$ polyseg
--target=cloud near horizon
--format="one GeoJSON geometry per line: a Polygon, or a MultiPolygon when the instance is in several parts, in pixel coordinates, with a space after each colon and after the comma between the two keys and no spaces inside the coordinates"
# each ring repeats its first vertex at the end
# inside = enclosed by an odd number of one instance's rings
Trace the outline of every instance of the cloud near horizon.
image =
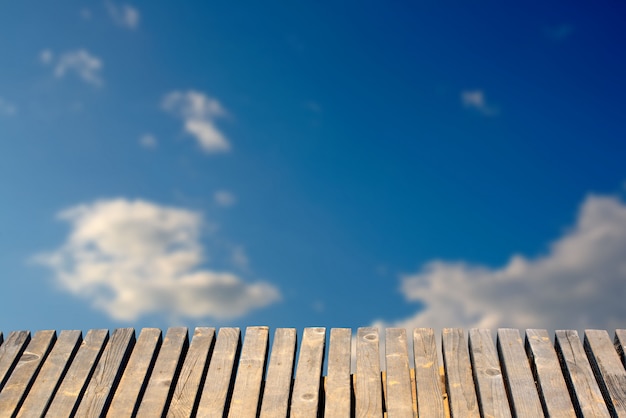
{"type": "Polygon", "coordinates": [[[240,317],[252,310],[270,305],[280,299],[280,290],[266,282],[247,283],[234,273],[213,271],[202,267],[205,258],[199,236],[204,224],[201,214],[189,210],[158,205],[147,201],[118,198],[74,206],[59,213],[58,217],[71,225],[71,231],[65,243],[54,251],[36,256],[35,261],[52,269],[57,282],[63,290],[90,302],[92,306],[116,320],[131,321],[145,315],[154,314],[175,318],[210,318],[225,319],[240,317]]]}
{"type": "Polygon", "coordinates": [[[164,110],[184,121],[184,128],[187,133],[194,137],[201,148],[207,153],[225,152],[230,150],[230,145],[227,139],[215,126],[215,119],[226,116],[227,113],[218,100],[210,97],[201,92],[190,90],[185,92],[179,91],[172,91],[163,98],[161,105],[164,110]]]}
{"type": "MultiPolygon", "coordinates": [[[[462,262],[434,260],[425,264],[420,271],[402,277],[402,292],[408,301],[418,301],[426,305],[413,316],[393,323],[394,327],[429,327],[440,329],[447,327],[475,327],[495,329],[499,327],[565,329],[599,328],[606,329],[624,328],[626,319],[626,204],[616,197],[590,195],[583,203],[574,226],[551,244],[548,253],[533,259],[514,254],[506,265],[496,268],[462,262]]],[[[379,327],[391,324],[379,322],[379,327]]]]}

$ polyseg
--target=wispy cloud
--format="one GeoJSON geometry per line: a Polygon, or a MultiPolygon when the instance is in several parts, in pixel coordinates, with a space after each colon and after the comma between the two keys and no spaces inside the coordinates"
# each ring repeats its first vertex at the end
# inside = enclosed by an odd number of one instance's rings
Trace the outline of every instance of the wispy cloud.
{"type": "Polygon", "coordinates": [[[139,142],[141,146],[148,149],[152,149],[156,148],[158,143],[156,138],[154,135],[150,134],[144,134],[139,138],[139,142]]]}
{"type": "Polygon", "coordinates": [[[241,316],[254,309],[264,307],[277,301],[281,297],[278,289],[266,282],[247,283],[234,273],[214,271],[202,267],[204,258],[200,235],[204,222],[200,214],[189,210],[164,206],[146,201],[119,198],[75,206],[61,212],[58,217],[71,225],[71,231],[65,243],[55,251],[37,256],[36,261],[51,268],[59,285],[72,294],[87,300],[97,309],[103,311],[114,319],[130,321],[147,314],[156,314],[174,318],[186,317],[191,318],[233,318],[241,316]]]}
{"type": "Polygon", "coordinates": [[[186,92],[178,91],[173,91],[165,96],[161,104],[163,109],[173,115],[180,118],[184,121],[184,127],[185,131],[194,137],[202,149],[208,153],[224,152],[230,150],[230,145],[227,139],[215,126],[215,119],[226,116],[226,112],[223,108],[219,101],[200,92],[191,90],[186,92]]]}
{"type": "Polygon", "coordinates": [[[100,73],[103,67],[103,63],[101,59],[90,53],[84,49],[66,52],[61,54],[57,57],[52,50],[47,49],[40,52],[39,57],[40,61],[45,65],[52,65],[55,77],[62,78],[68,74],[73,74],[85,82],[100,87],[103,83],[100,73]]]}
{"type": "Polygon", "coordinates": [[[494,116],[498,114],[499,110],[495,107],[487,103],[484,92],[481,90],[466,90],[461,93],[461,100],[463,105],[467,108],[475,109],[477,111],[486,116],[494,116]]]}
{"type": "Polygon", "coordinates": [[[513,255],[507,264],[499,268],[494,268],[462,262],[453,262],[437,260],[426,263],[421,270],[402,278],[402,291],[408,301],[421,301],[426,307],[406,320],[394,324],[407,327],[478,327],[491,328],[504,327],[527,328],[535,327],[561,329],[598,327],[608,329],[622,327],[626,318],[626,256],[626,204],[615,197],[589,196],[582,205],[576,225],[551,244],[549,252],[543,256],[529,259],[521,255],[513,255]]]}
{"type": "Polygon", "coordinates": [[[7,100],[0,97],[0,115],[5,116],[13,116],[17,114],[17,106],[11,102],[7,100]]]}
{"type": "Polygon", "coordinates": [[[229,207],[233,206],[236,202],[236,198],[233,193],[226,190],[220,190],[214,193],[214,200],[219,206],[224,207],[229,207]]]}
{"type": "Polygon", "coordinates": [[[138,10],[134,7],[127,4],[123,4],[117,5],[111,1],[106,1],[105,5],[109,14],[111,18],[117,25],[130,29],[135,29],[138,27],[140,20],[140,14],[138,10]]]}

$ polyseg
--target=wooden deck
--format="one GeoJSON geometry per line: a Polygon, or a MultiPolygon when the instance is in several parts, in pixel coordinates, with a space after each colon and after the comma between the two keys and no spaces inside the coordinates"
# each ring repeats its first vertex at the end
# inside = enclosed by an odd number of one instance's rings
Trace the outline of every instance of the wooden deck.
{"type": "Polygon", "coordinates": [[[421,327],[408,335],[405,329],[389,328],[380,333],[374,328],[359,328],[355,336],[346,329],[306,328],[298,345],[296,329],[275,329],[271,353],[269,349],[270,331],[267,327],[248,327],[243,338],[238,328],[196,328],[190,339],[186,328],[169,328],[164,337],[159,329],[145,328],[136,336],[132,328],[117,329],[110,336],[108,330],[91,330],[83,337],[80,331],[11,332],[0,346],[0,417],[97,417],[189,417],[393,417],[619,417],[626,417],[626,376],[625,363],[626,330],[617,330],[613,339],[605,330],[587,330],[582,341],[576,330],[557,331],[553,339],[545,330],[527,330],[524,338],[517,329],[499,329],[496,336],[486,329],[444,329],[441,334],[442,354],[437,353],[435,331],[421,327]],[[351,371],[355,351],[355,371],[351,371]]]}

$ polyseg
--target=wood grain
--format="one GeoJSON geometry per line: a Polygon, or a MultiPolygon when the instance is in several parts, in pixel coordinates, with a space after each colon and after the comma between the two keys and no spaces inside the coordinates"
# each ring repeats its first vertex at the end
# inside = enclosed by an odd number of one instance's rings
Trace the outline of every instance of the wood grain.
{"type": "Polygon", "coordinates": [[[294,366],[295,366],[295,355],[297,343],[297,333],[295,328],[277,328],[274,334],[273,344],[266,379],[263,390],[260,415],[261,418],[279,418],[286,417],[288,412],[294,366]]]}
{"type": "Polygon", "coordinates": [[[30,332],[26,331],[12,331],[7,339],[0,347],[0,390],[2,390],[19,359],[19,358],[26,346],[30,341],[30,332]]]}
{"type": "Polygon", "coordinates": [[[504,418],[512,416],[504,383],[503,375],[501,369],[497,352],[490,329],[478,329],[474,328],[469,331],[469,350],[473,373],[476,386],[477,397],[482,417],[487,418],[502,417],[504,418]]]}
{"type": "Polygon", "coordinates": [[[400,417],[412,418],[414,416],[413,399],[408,353],[406,330],[405,328],[387,328],[385,335],[386,384],[386,397],[387,413],[389,418],[400,417]]]}
{"type": "Polygon", "coordinates": [[[450,412],[453,417],[479,417],[479,408],[473,382],[472,371],[468,352],[468,348],[465,341],[463,330],[459,328],[444,328],[442,332],[442,343],[444,366],[446,378],[446,386],[448,397],[450,412]]]}
{"type": "Polygon", "coordinates": [[[195,331],[181,370],[167,415],[170,418],[178,418],[195,416],[197,409],[201,389],[204,382],[215,341],[215,328],[197,327],[195,331]]]}
{"type": "Polygon", "coordinates": [[[413,346],[415,365],[415,376],[417,391],[417,408],[419,416],[423,417],[444,418],[445,414],[443,399],[443,395],[439,370],[439,359],[437,353],[437,349],[434,330],[431,328],[416,328],[413,332],[413,346]]]}
{"type": "Polygon", "coordinates": [[[109,407],[107,415],[114,418],[128,416],[134,416],[136,413],[142,398],[162,341],[161,334],[161,330],[156,328],[144,328],[137,339],[114,396],[109,407]]]}
{"type": "Polygon", "coordinates": [[[356,417],[383,417],[383,409],[382,382],[379,347],[379,336],[377,328],[364,328],[358,328],[356,343],[356,384],[355,397],[356,417]]]}
{"type": "Polygon", "coordinates": [[[330,418],[341,418],[349,416],[352,410],[351,399],[351,329],[347,328],[333,328],[330,332],[330,340],[328,356],[328,369],[325,384],[325,411],[324,416],[330,418]]]}
{"type": "Polygon", "coordinates": [[[289,415],[293,418],[310,417],[317,417],[318,413],[319,403],[320,386],[322,373],[325,344],[325,328],[305,328],[303,335],[297,367],[292,397],[292,402],[289,415]]]}
{"type": "Polygon", "coordinates": [[[544,410],[548,416],[556,418],[572,418],[576,417],[575,412],[559,362],[558,358],[547,331],[542,329],[528,329],[526,332],[526,340],[525,344],[527,355],[530,359],[531,367],[536,382],[539,389],[544,410]]]}

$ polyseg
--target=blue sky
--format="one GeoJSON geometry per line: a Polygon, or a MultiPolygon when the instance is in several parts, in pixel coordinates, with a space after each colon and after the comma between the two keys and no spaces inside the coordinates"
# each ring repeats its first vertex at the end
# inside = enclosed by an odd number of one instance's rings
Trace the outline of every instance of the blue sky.
{"type": "Polygon", "coordinates": [[[373,323],[431,327],[464,326],[565,328],[616,327],[626,321],[626,192],[626,47],[626,7],[618,2],[391,2],[286,2],[22,1],[0,5],[0,264],[2,268],[0,330],[185,325],[366,326],[373,323]]]}

